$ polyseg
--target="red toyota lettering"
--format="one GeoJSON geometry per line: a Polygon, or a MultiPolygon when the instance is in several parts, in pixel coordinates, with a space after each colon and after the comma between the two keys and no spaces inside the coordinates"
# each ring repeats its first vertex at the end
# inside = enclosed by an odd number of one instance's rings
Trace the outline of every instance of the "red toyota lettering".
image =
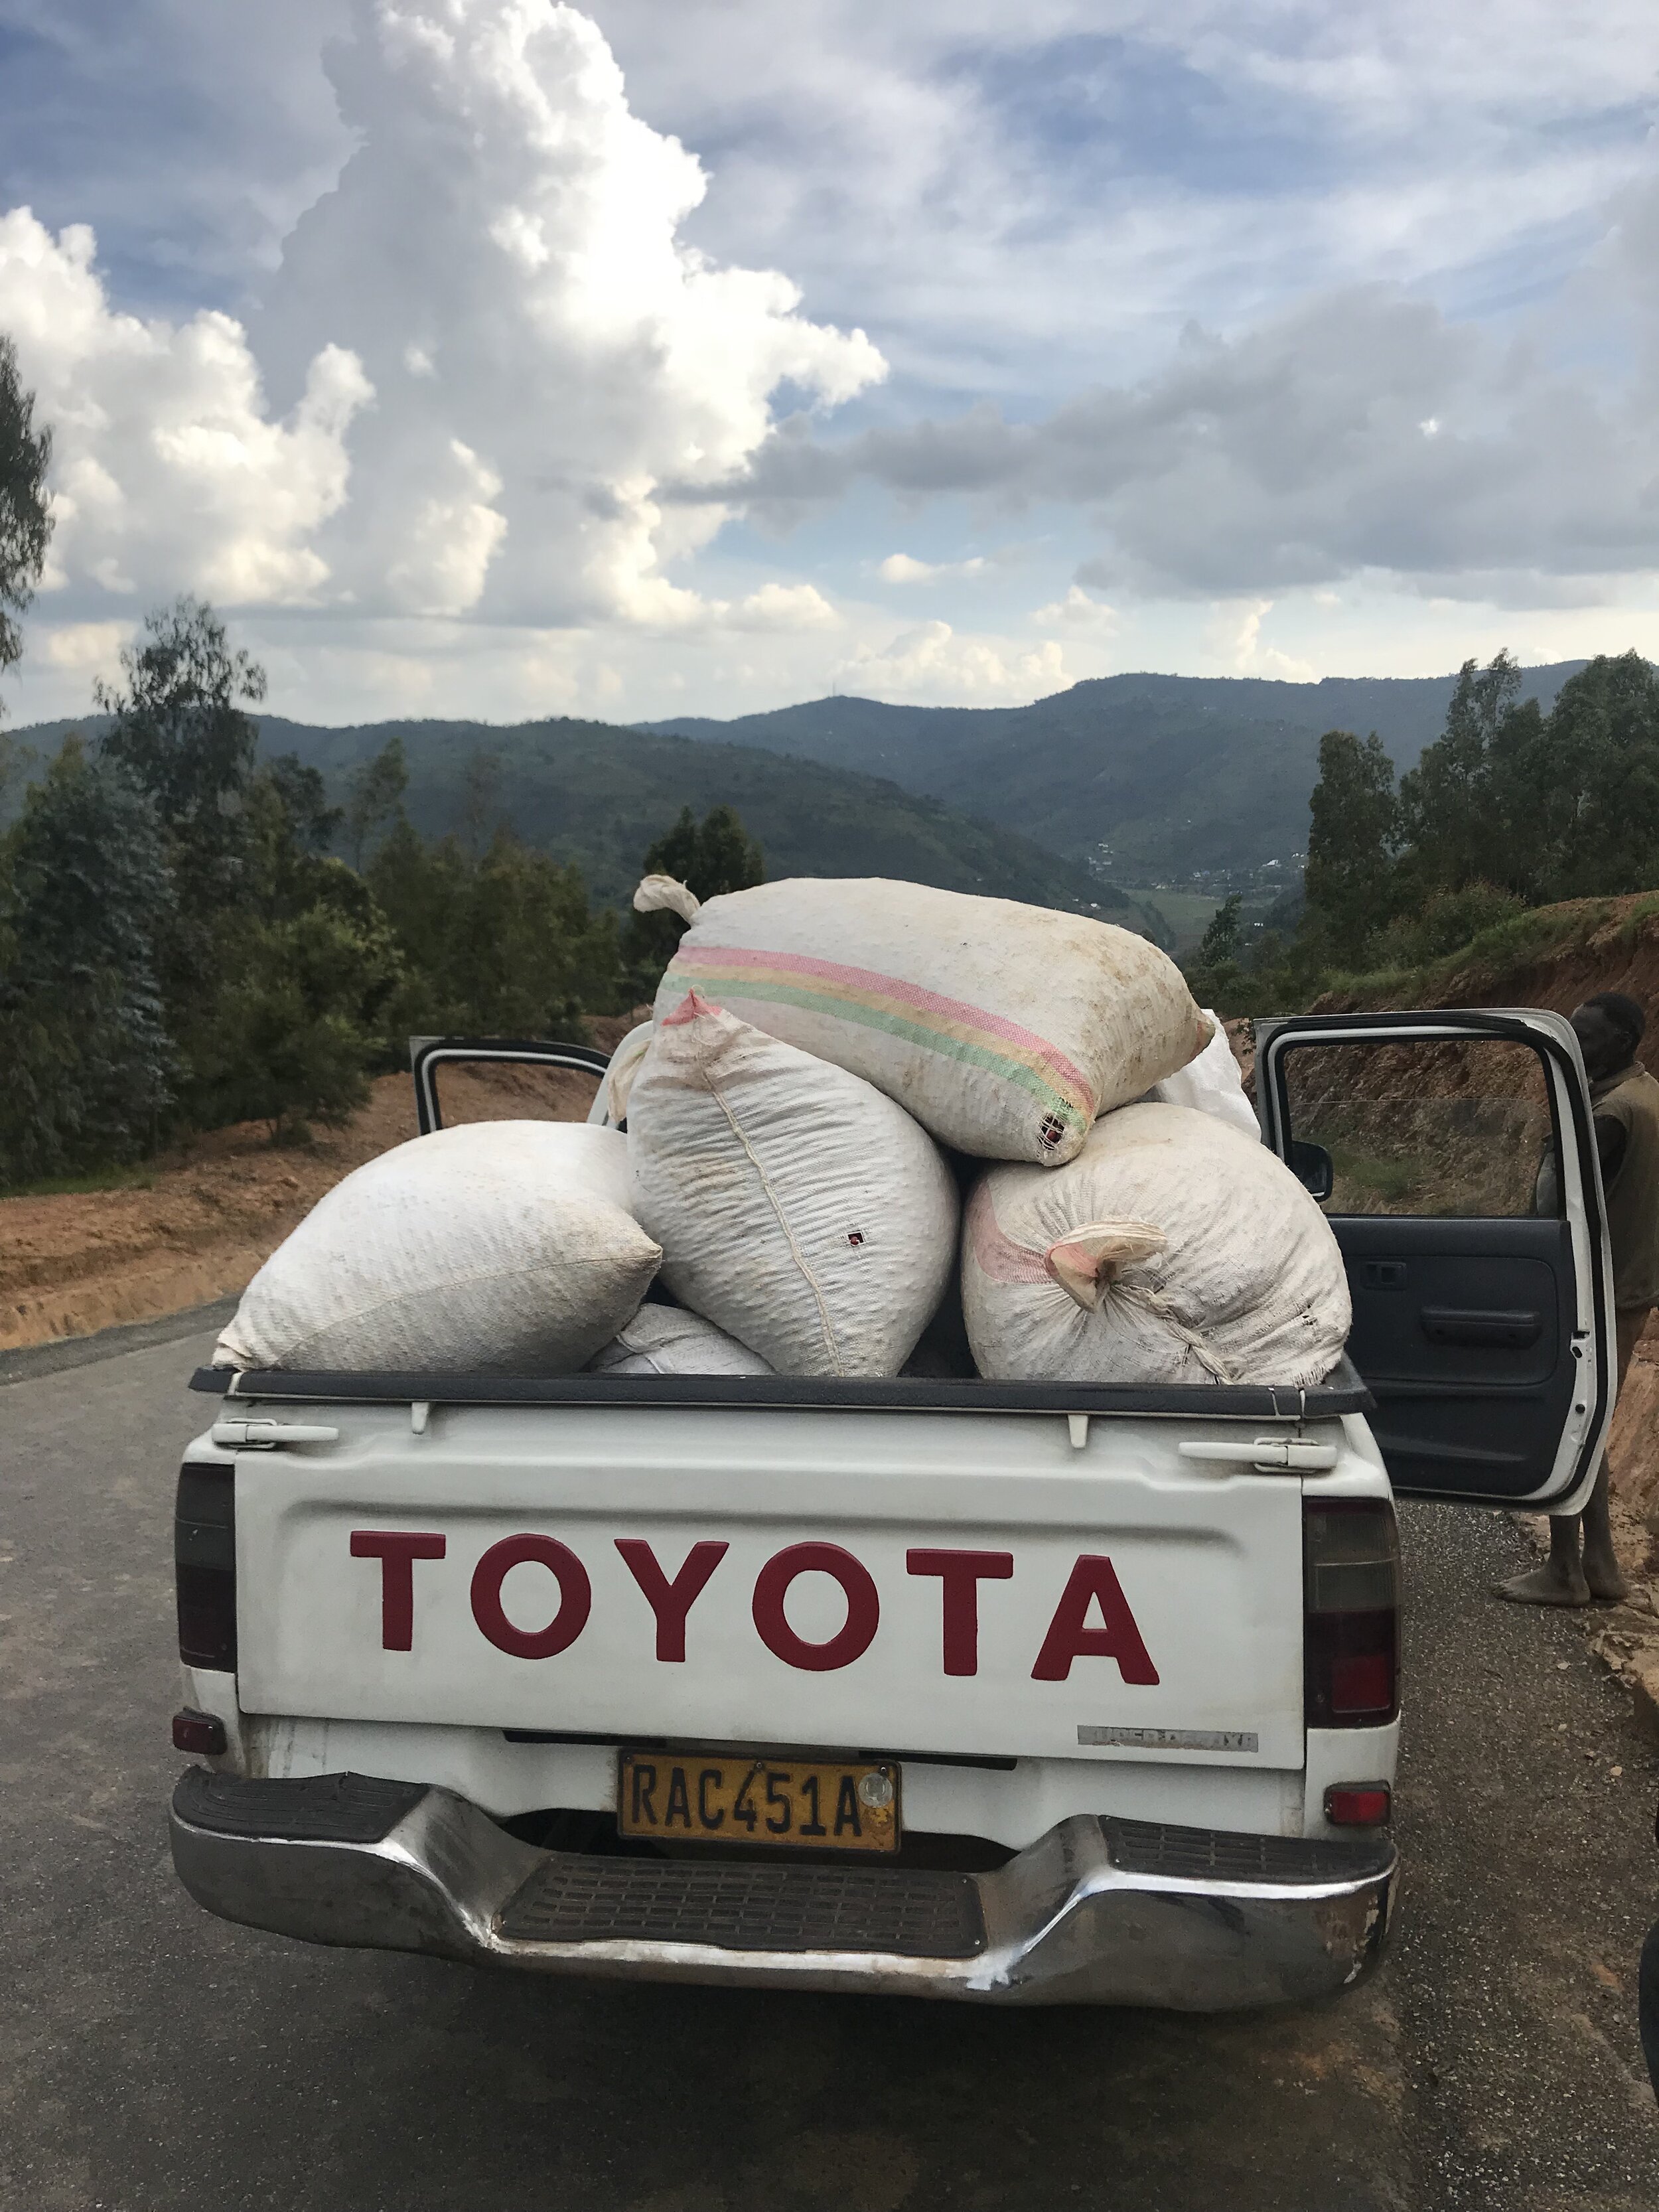
{"type": "Polygon", "coordinates": [[[825,1542],[804,1542],[787,1547],[763,1565],[755,1585],[751,1608],[756,1627],[767,1648],[787,1664],[805,1671],[829,1671],[845,1667],[861,1656],[874,1638],[878,1623],[879,1604],[876,1586],[866,1566],[842,1547],[825,1542]],[[812,1571],[828,1574],[838,1582],[847,1600],[847,1620],[837,1634],[820,1644],[800,1638],[789,1625],[783,1610],[787,1590],[796,1577],[812,1571]]]}
{"type": "Polygon", "coordinates": [[[532,1533],[504,1538],[484,1551],[474,1571],[471,1589],[471,1608],[477,1624],[488,1640],[510,1656],[539,1660],[559,1654],[574,1644],[586,1625],[591,1610],[592,1591],[587,1572],[575,1554],[558,1540],[532,1533]],[[502,1583],[510,1568],[525,1562],[540,1563],[552,1573],[559,1587],[559,1605],[547,1627],[538,1631],[523,1631],[507,1616],[501,1599],[502,1583]]]}
{"type": "Polygon", "coordinates": [[[977,1670],[977,1584],[981,1579],[1008,1579],[1013,1575],[1013,1559],[1010,1553],[916,1548],[907,1551],[907,1570],[911,1576],[940,1577],[943,1623],[943,1671],[948,1675],[974,1676],[977,1670]]]}
{"type": "Polygon", "coordinates": [[[648,1542],[636,1538],[614,1539],[617,1549],[653,1610],[656,1622],[656,1656],[659,1662],[684,1662],[686,1655],[685,1632],[688,1613],[729,1547],[725,1540],[706,1540],[695,1543],[674,1579],[669,1581],[648,1542]]]}
{"type": "Polygon", "coordinates": [[[388,1650],[412,1650],[413,1607],[413,1564],[416,1559],[441,1559],[446,1556],[446,1538],[441,1534],[356,1529],[350,1533],[349,1550],[353,1558],[379,1559],[381,1564],[382,1648],[388,1650]]]}
{"type": "Polygon", "coordinates": [[[1109,1558],[1084,1555],[1078,1559],[1060,1597],[1032,1672],[1033,1680],[1066,1680],[1073,1660],[1082,1656],[1115,1658],[1124,1683],[1154,1686],[1160,1680],[1109,1558]],[[1090,1606],[1098,1602],[1103,1626],[1086,1626],[1090,1606]]]}

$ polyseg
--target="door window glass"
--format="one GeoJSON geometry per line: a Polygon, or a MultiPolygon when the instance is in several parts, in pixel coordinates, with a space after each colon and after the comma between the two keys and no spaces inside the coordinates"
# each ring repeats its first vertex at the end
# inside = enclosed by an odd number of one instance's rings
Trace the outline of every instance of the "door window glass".
{"type": "Polygon", "coordinates": [[[432,1070],[439,1112],[442,1127],[500,1120],[584,1121],[598,1090],[599,1076],[579,1070],[481,1059],[439,1061],[432,1070]]]}
{"type": "Polygon", "coordinates": [[[1329,1154],[1333,1188],[1322,1208],[1328,1214],[1484,1218],[1558,1212],[1555,1139],[1546,1072],[1540,1054],[1528,1045],[1503,1039],[1404,1040],[1368,1043],[1308,1043],[1287,1047],[1280,1060],[1291,1140],[1329,1154]]]}

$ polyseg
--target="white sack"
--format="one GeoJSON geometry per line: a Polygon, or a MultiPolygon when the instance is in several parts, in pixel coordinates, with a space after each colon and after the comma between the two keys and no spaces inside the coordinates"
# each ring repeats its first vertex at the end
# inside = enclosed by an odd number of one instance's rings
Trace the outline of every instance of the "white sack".
{"type": "Polygon", "coordinates": [[[896,1100],[939,1139],[975,1157],[1059,1163],[1076,1154],[1097,1115],[1140,1094],[1191,1060],[1210,1036],[1177,968],[1158,948],[1124,930],[1075,915],[884,879],[786,879],[699,902],[672,878],[647,877],[635,893],[635,906],[672,906],[691,921],[657,993],[659,1019],[693,988],[753,1025],[859,1076],[896,1100]]]}
{"type": "Polygon", "coordinates": [[[588,1122],[615,1128],[627,1118],[629,1092],[653,1034],[653,1024],[647,1020],[627,1032],[613,1052],[586,1119],[588,1122]]]}
{"type": "Polygon", "coordinates": [[[1202,1010],[1204,1020],[1212,1024],[1212,1032],[1203,1050],[1184,1066],[1153,1086],[1147,1095],[1149,1101],[1186,1107],[1213,1115],[1260,1141],[1260,1127],[1255,1112],[1245,1093],[1238,1063],[1219,1017],[1209,1010],[1202,1010]]]}
{"type": "Polygon", "coordinates": [[[1230,1381],[1304,1386],[1322,1378],[1340,1357],[1350,1327],[1350,1302],[1342,1258],[1328,1221],[1291,1172],[1260,1142],[1208,1115],[1164,1104],[1137,1104],[1103,1118],[1077,1159],[1051,1172],[1009,1164],[989,1170],[969,1197],[963,1241],[963,1288],[966,1328],[980,1371],[994,1379],[1065,1380],[1136,1386],[1230,1381]]]}
{"type": "Polygon", "coordinates": [[[767,1036],[693,994],[663,1019],[630,1093],[629,1139],[637,1218],[663,1247],[663,1281],[677,1297],[761,1355],[776,1372],[794,1375],[896,1375],[941,1298],[955,1261],[959,1209],[954,1181],[929,1137],[902,1109],[853,1075],[767,1036]]]}
{"type": "Polygon", "coordinates": [[[712,1375],[758,1376],[772,1372],[763,1359],[699,1315],[678,1307],[647,1301],[622,1330],[588,1362],[588,1371],[614,1375],[712,1375]]]}
{"type": "Polygon", "coordinates": [[[618,1133],[568,1122],[493,1121],[447,1128],[401,1145],[355,1170],[325,1196],[258,1272],[215,1350],[216,1365],[355,1371],[575,1371],[635,1314],[661,1255],[630,1215],[627,1139],[618,1133]]]}

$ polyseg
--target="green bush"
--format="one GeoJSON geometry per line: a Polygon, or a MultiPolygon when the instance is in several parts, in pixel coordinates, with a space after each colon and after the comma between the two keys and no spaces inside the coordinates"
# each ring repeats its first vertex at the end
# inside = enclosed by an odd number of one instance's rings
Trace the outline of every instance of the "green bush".
{"type": "Polygon", "coordinates": [[[1406,968],[1421,965],[1463,948],[1484,931],[1514,919],[1528,909],[1516,894],[1483,881],[1474,881],[1459,889],[1437,891],[1416,912],[1397,917],[1371,942],[1371,957],[1383,968],[1406,968]]]}
{"type": "Polygon", "coordinates": [[[619,1010],[629,1004],[619,956],[617,918],[608,912],[592,915],[580,870],[562,866],[501,831],[477,860],[455,836],[428,845],[404,821],[394,829],[369,866],[368,882],[402,950],[405,973],[386,1010],[383,1025],[388,1053],[401,1057],[404,1038],[411,1034],[582,1037],[584,1012],[619,1010]]]}
{"type": "Polygon", "coordinates": [[[383,1056],[383,1012],[404,978],[404,966],[391,930],[365,884],[342,861],[311,860],[301,890],[291,890],[283,912],[276,902],[227,924],[219,939],[222,968],[209,1017],[191,1028],[189,1092],[194,1118],[204,1126],[256,1120],[268,1121],[276,1139],[301,1138],[312,1120],[335,1126],[367,1098],[369,1073],[383,1056]]]}

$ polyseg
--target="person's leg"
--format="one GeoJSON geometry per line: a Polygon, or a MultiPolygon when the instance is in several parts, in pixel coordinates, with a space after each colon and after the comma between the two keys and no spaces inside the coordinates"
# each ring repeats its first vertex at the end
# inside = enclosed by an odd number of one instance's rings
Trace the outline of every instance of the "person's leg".
{"type": "MultiPolygon", "coordinates": [[[[1612,1534],[1609,1508],[1610,1467],[1605,1451],[1599,1467],[1595,1486],[1583,1515],[1583,1567],[1591,1597],[1606,1601],[1618,1601],[1628,1595],[1628,1584],[1620,1567],[1612,1534]]],[[[1649,1320],[1649,1309],[1620,1310],[1617,1315],[1617,1386],[1622,1392],[1634,1352],[1649,1320]]]]}
{"type": "Polygon", "coordinates": [[[1579,1515],[1550,1516],[1550,1556],[1544,1565],[1496,1584],[1495,1594],[1516,1602],[1573,1607],[1588,1606],[1592,1595],[1580,1557],[1580,1518],[1579,1515]]]}
{"type": "Polygon", "coordinates": [[[1605,1452],[1601,1458],[1595,1486],[1583,1514],[1583,1575],[1591,1598],[1613,1603],[1627,1596],[1629,1586],[1620,1569],[1612,1536],[1609,1504],[1610,1468],[1605,1452]]]}
{"type": "MultiPolygon", "coordinates": [[[[1610,1469],[1605,1451],[1600,1462],[1593,1491],[1581,1515],[1555,1516],[1550,1518],[1550,1557],[1544,1565],[1498,1584],[1496,1594],[1516,1602],[1582,1607],[1595,1598],[1614,1602],[1629,1594],[1613,1544],[1609,1509],[1610,1469]]],[[[1620,1310],[1616,1316],[1616,1377],[1618,1389],[1622,1389],[1634,1351],[1650,1316],[1646,1309],[1620,1310]]]]}

